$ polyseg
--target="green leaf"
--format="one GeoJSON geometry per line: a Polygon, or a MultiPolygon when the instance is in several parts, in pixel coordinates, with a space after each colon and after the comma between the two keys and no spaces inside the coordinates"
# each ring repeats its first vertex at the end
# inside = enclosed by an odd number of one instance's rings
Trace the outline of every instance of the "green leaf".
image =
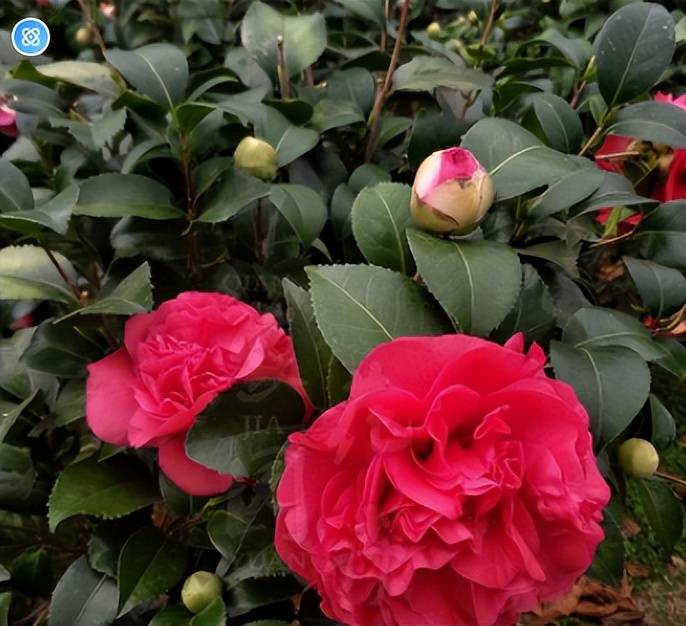
{"type": "Polygon", "coordinates": [[[593,167],[589,160],[561,154],[545,145],[534,135],[512,121],[496,118],[486,118],[474,124],[464,137],[462,146],[473,152],[479,161],[492,176],[498,199],[502,200],[524,194],[536,188],[552,184],[576,169],[593,167]]]}
{"type": "Polygon", "coordinates": [[[4,592],[0,594],[0,626],[8,626],[9,622],[9,613],[11,602],[12,595],[11,592],[4,592]]]}
{"type": "Polygon", "coordinates": [[[95,217],[123,217],[132,216],[150,219],[182,218],[183,213],[172,205],[171,193],[165,186],[150,178],[134,174],[123,174],[109,173],[92,177],[82,182],[79,200],[75,213],[95,217]]]}
{"type": "Polygon", "coordinates": [[[24,353],[30,344],[36,328],[30,328],[17,331],[10,338],[0,338],[0,388],[20,399],[26,399],[41,389],[47,398],[54,398],[57,390],[57,383],[53,377],[30,369],[22,359],[24,353]]]}
{"type": "Polygon", "coordinates": [[[333,355],[328,365],[327,382],[327,392],[329,407],[342,402],[348,398],[352,380],[351,373],[345,367],[338,358],[333,355]]]}
{"type": "Polygon", "coordinates": [[[598,547],[591,568],[587,573],[590,577],[610,585],[618,585],[622,580],[624,573],[624,539],[619,525],[610,511],[606,509],[604,513],[603,528],[605,537],[598,547]]]}
{"type": "Polygon", "coordinates": [[[398,271],[404,274],[413,273],[414,266],[408,245],[405,231],[410,222],[410,202],[411,190],[409,186],[397,183],[382,183],[363,189],[358,195],[352,207],[352,228],[357,244],[369,263],[398,271]]]}
{"type": "Polygon", "coordinates": [[[557,377],[571,384],[590,416],[595,448],[600,449],[624,430],[640,410],[648,397],[650,386],[650,373],[642,357],[631,349],[622,346],[583,348],[576,348],[553,340],[551,344],[551,360],[557,377]]]}
{"type": "Polygon", "coordinates": [[[308,291],[285,278],[282,283],[287,305],[287,310],[290,334],[292,338],[302,381],[310,399],[317,408],[325,408],[327,403],[327,383],[328,365],[331,358],[331,351],[318,329],[315,318],[314,311],[308,291]]]}
{"type": "MultiPolygon", "coordinates": [[[[74,304],[76,300],[75,296],[66,284],[45,250],[37,246],[26,245],[22,246],[10,246],[0,249],[0,300],[28,299],[49,300],[60,302],[66,304],[74,304]]],[[[64,273],[74,285],[77,280],[76,273],[70,261],[56,251],[52,253],[64,273]]]]}
{"type": "Polygon", "coordinates": [[[683,507],[681,502],[674,494],[670,486],[661,480],[655,479],[645,479],[635,481],[641,506],[655,537],[667,555],[671,554],[676,543],[681,537],[683,530],[683,507]]]}
{"type": "Polygon", "coordinates": [[[131,51],[116,49],[106,50],[104,54],[106,60],[118,70],[130,84],[138,90],[169,110],[184,97],[188,81],[188,65],[185,54],[177,47],[167,43],[153,43],[131,51]]]}
{"type": "Polygon", "coordinates": [[[110,292],[100,297],[93,303],[63,317],[59,321],[77,315],[94,315],[98,314],[109,315],[130,315],[150,311],[153,305],[153,301],[150,266],[146,261],[125,278],[110,292]]]}
{"type": "Polygon", "coordinates": [[[322,333],[333,352],[349,371],[353,372],[364,357],[375,346],[401,336],[436,335],[447,331],[450,326],[445,318],[427,296],[424,290],[405,276],[380,267],[359,265],[340,265],[306,268],[311,282],[311,294],[317,322],[322,333]]]}
{"type": "Polygon", "coordinates": [[[36,474],[29,449],[12,446],[0,442],[0,505],[6,506],[26,499],[30,494],[36,479],[36,474]]]}
{"type": "Polygon", "coordinates": [[[102,356],[102,351],[99,345],[82,330],[69,323],[63,324],[56,324],[51,320],[47,320],[38,326],[32,336],[31,341],[22,354],[21,362],[34,370],[45,372],[66,378],[80,377],[85,374],[85,368],[88,363],[102,356]]]}
{"type": "Polygon", "coordinates": [[[106,626],[112,623],[116,617],[118,592],[115,582],[106,576],[97,574],[89,567],[86,557],[82,556],[70,565],[56,586],[51,600],[48,626],[106,626]]]}
{"type": "Polygon", "coordinates": [[[518,332],[523,332],[527,340],[531,342],[546,343],[555,324],[555,312],[553,300],[547,287],[535,269],[530,264],[523,264],[523,271],[524,276],[522,289],[514,307],[494,332],[493,338],[502,343],[518,332]]]}
{"type": "Polygon", "coordinates": [[[34,205],[34,200],[28,180],[18,168],[7,160],[0,159],[0,213],[6,213],[33,209],[34,205]]]}
{"type": "Polygon", "coordinates": [[[239,170],[232,168],[225,171],[220,177],[217,184],[208,192],[202,214],[196,219],[200,222],[217,223],[229,219],[254,202],[269,195],[270,186],[266,183],[239,170]]]}
{"type": "Polygon", "coordinates": [[[283,51],[289,76],[300,73],[315,62],[323,52],[327,43],[326,25],[322,13],[315,13],[310,15],[286,16],[262,2],[256,1],[251,4],[244,17],[241,26],[241,41],[243,46],[272,77],[276,73],[277,61],[277,37],[283,37],[283,51]]]}
{"type": "Polygon", "coordinates": [[[122,91],[113,78],[113,72],[106,64],[84,61],[65,60],[46,64],[35,67],[38,73],[103,95],[116,98],[122,91]]]}
{"type": "Polygon", "coordinates": [[[668,11],[658,4],[647,2],[639,2],[627,5],[617,11],[606,20],[596,40],[596,53],[598,85],[608,107],[630,100],[646,91],[656,83],[668,67],[673,55],[675,44],[674,22],[668,11]]]}
{"type": "Polygon", "coordinates": [[[217,597],[213,602],[200,613],[193,617],[189,626],[225,626],[226,622],[226,608],[222,599],[217,597]]]}
{"type": "Polygon", "coordinates": [[[539,221],[570,207],[584,200],[598,189],[604,180],[604,173],[600,170],[595,171],[584,169],[580,169],[571,172],[550,185],[547,190],[532,203],[529,212],[529,218],[535,221],[539,221]]]}
{"type": "Polygon", "coordinates": [[[255,124],[255,132],[256,136],[265,140],[277,150],[277,162],[279,167],[286,166],[315,147],[319,141],[319,132],[310,128],[304,128],[294,125],[284,116],[275,109],[267,107],[265,115],[255,124]]]}
{"type": "Polygon", "coordinates": [[[345,101],[336,101],[328,99],[322,99],[315,106],[313,116],[308,125],[320,133],[336,128],[356,124],[364,121],[365,119],[361,111],[355,104],[345,101]]]}
{"type": "Polygon", "coordinates": [[[358,17],[370,22],[380,29],[385,30],[386,26],[386,20],[384,12],[384,7],[383,0],[334,0],[338,3],[342,5],[349,11],[358,17]]]}
{"type": "MultiPolygon", "coordinates": [[[[605,172],[603,180],[596,192],[583,202],[575,207],[571,212],[575,217],[598,210],[605,207],[628,206],[651,204],[657,204],[656,200],[640,196],[636,194],[630,181],[622,175],[610,172],[605,172]]],[[[591,175],[590,170],[584,170],[585,173],[591,175]]]]}
{"type": "Polygon", "coordinates": [[[656,317],[661,318],[678,310],[686,301],[686,277],[679,271],[648,261],[628,257],[624,257],[623,260],[637,288],[645,307],[656,317]]]}
{"type": "Polygon", "coordinates": [[[676,439],[676,425],[673,417],[657,396],[650,394],[649,399],[651,418],[651,441],[659,451],[666,448],[676,439]]]}
{"type": "Polygon", "coordinates": [[[492,86],[493,80],[490,76],[474,69],[459,66],[444,57],[417,56],[407,63],[398,67],[393,76],[393,89],[401,91],[425,91],[432,92],[440,86],[465,92],[484,89],[492,86]]]}
{"type": "Polygon", "coordinates": [[[408,234],[411,249],[423,280],[445,310],[459,325],[463,332],[485,336],[502,322],[515,305],[521,289],[522,271],[517,254],[507,245],[492,241],[451,241],[440,239],[422,231],[410,230],[408,234]]]}
{"type": "Polygon", "coordinates": [[[46,202],[33,209],[4,213],[0,214],[0,225],[8,229],[17,231],[23,234],[34,234],[45,227],[61,235],[66,234],[71,216],[78,200],[79,190],[78,185],[71,185],[46,202]]]}
{"type": "Polygon", "coordinates": [[[608,129],[608,133],[623,135],[657,143],[661,143],[678,148],[686,148],[686,117],[682,108],[669,103],[656,101],[649,101],[631,105],[619,111],[612,126],[608,129]]]}
{"type": "Polygon", "coordinates": [[[539,93],[531,96],[534,111],[549,146],[556,150],[568,154],[575,153],[580,146],[583,139],[583,129],[580,118],[573,108],[563,99],[553,93],[539,93]]]}
{"type": "Polygon", "coordinates": [[[339,102],[349,102],[354,104],[361,111],[366,114],[370,111],[373,105],[375,96],[375,85],[373,76],[369,71],[361,67],[354,67],[344,70],[335,70],[329,76],[327,82],[327,95],[329,99],[339,102]]]}
{"type": "Polygon", "coordinates": [[[185,548],[169,539],[157,527],[144,527],[129,538],[124,545],[119,557],[118,568],[119,600],[119,615],[123,615],[138,605],[166,591],[180,581],[186,567],[187,557],[185,548]]]}
{"type": "Polygon", "coordinates": [[[650,332],[639,320],[623,312],[599,307],[587,307],[578,310],[570,319],[564,331],[563,341],[578,348],[622,346],[630,349],[636,352],[646,360],[655,360],[664,356],[664,352],[659,345],[655,343],[650,332]]]}
{"type": "Polygon", "coordinates": [[[127,110],[123,108],[105,114],[99,119],[92,121],[76,121],[64,119],[50,119],[51,125],[56,128],[67,128],[71,135],[88,151],[99,152],[106,146],[111,145],[115,137],[123,131],[127,116],[127,110]]]}
{"type": "Polygon", "coordinates": [[[18,405],[13,403],[0,401],[0,443],[3,442],[8,433],[17,420],[34,399],[38,391],[34,391],[33,393],[18,405]]]}
{"type": "Polygon", "coordinates": [[[638,242],[641,255],[656,263],[686,271],[686,201],[673,201],[661,205],[655,210],[649,213],[639,225],[632,239],[638,242]]]}
{"type": "Polygon", "coordinates": [[[278,381],[262,380],[236,385],[220,395],[197,417],[186,438],[186,453],[193,459],[205,466],[226,474],[237,476],[256,476],[268,473],[275,456],[289,433],[297,426],[301,424],[304,417],[304,406],[301,397],[292,387],[278,381]]]}
{"type": "Polygon", "coordinates": [[[327,220],[327,209],[320,195],[310,187],[294,184],[280,184],[272,186],[269,197],[271,202],[286,220],[305,248],[308,248],[321,232],[327,220]]]}
{"type": "Polygon", "coordinates": [[[655,340],[664,351],[664,356],[655,363],[681,380],[686,379],[686,348],[676,339],[672,337],[659,337],[655,340]]]}
{"type": "Polygon", "coordinates": [[[59,523],[68,518],[78,514],[91,515],[106,519],[117,518],[144,507],[160,499],[158,490],[144,466],[130,458],[119,457],[104,463],[98,463],[91,458],[67,467],[60,473],[50,496],[48,516],[51,531],[55,530],[59,523]]]}
{"type": "Polygon", "coordinates": [[[157,613],[150,622],[148,626],[189,626],[194,615],[182,606],[177,605],[175,606],[167,606],[157,613]]]}

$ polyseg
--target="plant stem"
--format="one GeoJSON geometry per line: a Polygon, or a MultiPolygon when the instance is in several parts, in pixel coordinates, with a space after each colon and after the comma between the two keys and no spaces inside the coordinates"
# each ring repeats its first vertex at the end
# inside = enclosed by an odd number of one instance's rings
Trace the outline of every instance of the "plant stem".
{"type": "Polygon", "coordinates": [[[258,199],[255,214],[254,228],[255,242],[255,256],[258,263],[262,264],[264,261],[264,243],[262,199],[258,199]]]}
{"type": "Polygon", "coordinates": [[[494,26],[496,14],[499,7],[499,0],[492,0],[488,17],[481,37],[480,44],[482,48],[487,44],[494,26]]]}
{"type": "Polygon", "coordinates": [[[387,44],[387,23],[389,19],[390,11],[390,0],[384,0],[384,15],[385,19],[383,28],[381,33],[380,44],[380,51],[385,52],[387,44]]]}
{"type": "Polygon", "coordinates": [[[180,167],[183,179],[186,210],[186,216],[188,223],[188,227],[187,231],[189,238],[188,270],[192,278],[196,278],[199,276],[201,264],[200,253],[197,237],[197,231],[191,230],[196,216],[196,208],[194,198],[191,169],[191,156],[188,144],[188,137],[182,134],[181,141],[181,162],[180,167]]]}
{"type": "Polygon", "coordinates": [[[64,282],[80,304],[82,301],[82,296],[80,291],[76,285],[71,280],[59,263],[57,259],[52,252],[45,246],[41,246],[64,282]]]}
{"type": "Polygon", "coordinates": [[[686,487],[686,479],[667,473],[660,471],[656,471],[655,476],[659,477],[681,486],[686,487]]]}
{"type": "Polygon", "coordinates": [[[578,157],[584,155],[588,150],[596,141],[603,131],[603,125],[601,124],[596,129],[578,153],[578,157]]]}
{"type": "Polygon", "coordinates": [[[277,49],[277,73],[279,82],[281,97],[284,100],[288,99],[290,94],[289,85],[289,78],[285,60],[284,47],[284,41],[282,36],[278,36],[276,41],[277,49]]]}
{"type": "Polygon", "coordinates": [[[93,16],[91,0],[77,0],[82,12],[84,21],[94,37],[95,42],[103,57],[106,50],[106,45],[99,28],[93,16]]]}
{"type": "Polygon", "coordinates": [[[391,90],[392,80],[398,61],[408,22],[410,0],[404,0],[401,11],[400,20],[395,43],[390,62],[383,82],[377,93],[372,111],[367,122],[367,126],[369,133],[368,141],[365,154],[365,162],[370,161],[375,149],[379,134],[381,112],[384,104],[391,90]]]}

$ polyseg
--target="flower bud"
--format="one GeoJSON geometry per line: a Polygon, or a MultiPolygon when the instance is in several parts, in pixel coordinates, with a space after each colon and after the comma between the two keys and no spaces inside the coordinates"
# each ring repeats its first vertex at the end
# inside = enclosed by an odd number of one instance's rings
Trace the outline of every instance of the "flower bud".
{"type": "Polygon", "coordinates": [[[412,190],[411,213],[413,221],[418,227],[431,232],[466,234],[474,230],[494,201],[495,194],[491,178],[469,150],[456,147],[435,152],[423,161],[417,172],[412,190]]]}
{"type": "Polygon", "coordinates": [[[248,136],[243,139],[236,148],[234,155],[234,160],[236,167],[258,178],[265,180],[270,180],[277,174],[277,155],[276,151],[270,144],[263,140],[248,136]]]}
{"type": "Polygon", "coordinates": [[[18,133],[16,123],[16,112],[12,109],[4,104],[3,105],[0,100],[0,133],[9,137],[16,137],[18,133]]]}
{"type": "Polygon", "coordinates": [[[190,611],[195,614],[199,613],[212,603],[215,599],[221,595],[222,589],[222,583],[220,578],[214,574],[206,571],[197,571],[186,579],[183,586],[181,594],[183,605],[190,611]]]}
{"type": "Polygon", "coordinates": [[[438,35],[441,31],[441,27],[439,23],[435,21],[434,21],[427,26],[426,30],[426,34],[430,37],[434,37],[438,35]]]}
{"type": "Polygon", "coordinates": [[[75,41],[81,46],[90,46],[93,42],[93,33],[91,29],[87,26],[83,26],[76,30],[75,37],[75,41]]]}
{"type": "Polygon", "coordinates": [[[622,443],[618,450],[618,461],[624,472],[628,475],[637,478],[648,478],[652,476],[658,468],[659,462],[659,456],[655,448],[649,441],[638,438],[631,438],[622,443]]]}

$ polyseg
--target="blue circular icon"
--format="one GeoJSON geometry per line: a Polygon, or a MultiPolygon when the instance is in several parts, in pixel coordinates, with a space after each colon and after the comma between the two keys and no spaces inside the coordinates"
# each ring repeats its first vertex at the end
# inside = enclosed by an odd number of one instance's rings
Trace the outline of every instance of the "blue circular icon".
{"type": "Polygon", "coordinates": [[[43,54],[48,48],[50,41],[50,32],[46,24],[38,18],[29,17],[23,19],[16,23],[12,30],[11,37],[12,44],[15,50],[20,54],[26,56],[37,56],[43,54]]]}

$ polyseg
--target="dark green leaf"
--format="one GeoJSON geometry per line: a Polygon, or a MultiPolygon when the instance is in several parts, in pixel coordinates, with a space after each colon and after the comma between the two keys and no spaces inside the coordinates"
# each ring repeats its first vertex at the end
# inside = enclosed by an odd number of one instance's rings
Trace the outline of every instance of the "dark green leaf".
{"type": "Polygon", "coordinates": [[[352,228],[357,244],[369,263],[398,271],[404,274],[413,273],[414,266],[408,245],[405,231],[410,222],[410,202],[411,190],[409,186],[397,183],[382,183],[363,189],[358,195],[352,207],[352,228]]]}
{"type": "Polygon", "coordinates": [[[624,575],[624,539],[620,528],[611,512],[607,508],[604,513],[603,528],[606,537],[598,547],[593,563],[586,575],[611,585],[619,585],[624,575]]]}
{"type": "Polygon", "coordinates": [[[312,189],[303,185],[291,184],[280,184],[272,186],[269,197],[271,202],[284,217],[305,248],[308,248],[319,235],[326,222],[327,216],[327,209],[320,195],[312,189]]]}
{"type": "Polygon", "coordinates": [[[150,622],[149,626],[189,626],[194,615],[182,606],[176,606],[167,606],[156,614],[150,622]]]}
{"type": "Polygon", "coordinates": [[[665,8],[657,4],[649,2],[638,2],[625,6],[611,15],[604,24],[596,40],[596,56],[599,88],[608,106],[628,101],[646,91],[657,82],[670,63],[675,45],[674,21],[665,8]]]}
{"type": "Polygon", "coordinates": [[[118,568],[119,600],[119,615],[124,614],[141,603],[166,591],[180,580],[185,570],[187,559],[185,548],[175,543],[155,527],[145,527],[130,537],[124,545],[119,557],[118,568]]]}
{"type": "Polygon", "coordinates": [[[118,457],[106,463],[99,463],[90,458],[68,467],[60,473],[50,496],[48,517],[51,531],[55,529],[60,522],[72,516],[80,514],[92,515],[106,519],[120,517],[159,500],[159,494],[156,486],[143,466],[130,457],[126,458],[118,457]]]}
{"type": "Polygon", "coordinates": [[[336,128],[356,124],[364,121],[365,119],[361,111],[355,104],[345,101],[336,101],[328,99],[323,99],[318,102],[315,107],[313,116],[308,125],[320,133],[336,128]]]}
{"type": "Polygon", "coordinates": [[[63,191],[44,203],[33,209],[0,214],[0,225],[8,229],[17,231],[23,234],[33,234],[40,231],[43,226],[61,235],[66,234],[70,218],[78,200],[79,192],[79,186],[71,185],[63,191]]]}
{"type": "Polygon", "coordinates": [[[171,205],[171,194],[168,189],[151,178],[133,174],[111,174],[97,175],[86,180],[81,184],[80,197],[74,213],[96,217],[120,217],[133,216],[151,219],[164,219],[183,217],[183,212],[171,205]]]}
{"type": "Polygon", "coordinates": [[[0,338],[0,388],[21,399],[28,398],[41,389],[47,398],[54,398],[57,391],[57,383],[53,377],[31,369],[22,361],[22,356],[30,344],[35,331],[34,327],[18,331],[8,338],[0,338]]]}
{"type": "Polygon", "coordinates": [[[410,230],[408,234],[411,249],[417,264],[418,270],[427,286],[450,316],[457,322],[463,332],[485,336],[502,322],[514,306],[521,289],[522,271],[516,253],[506,245],[491,241],[447,241],[417,230],[410,230]]]}
{"type": "Polygon", "coordinates": [[[279,168],[287,165],[314,148],[319,141],[319,132],[310,128],[304,128],[294,125],[283,115],[271,107],[267,107],[265,115],[256,125],[256,136],[265,140],[277,150],[277,161],[279,168]]]}
{"type": "Polygon", "coordinates": [[[539,221],[581,202],[596,191],[604,180],[604,172],[584,169],[580,169],[571,172],[550,185],[547,190],[532,203],[529,212],[529,217],[535,221],[539,221]]]}
{"type": "Polygon", "coordinates": [[[686,301],[686,279],[682,273],[674,269],[651,262],[624,256],[623,260],[637,288],[645,307],[654,315],[659,318],[671,314],[681,307],[686,301]]]}
{"type": "Polygon", "coordinates": [[[557,377],[571,384],[590,416],[595,445],[598,449],[621,433],[629,424],[645,403],[650,390],[650,373],[642,357],[632,350],[623,346],[611,347],[576,348],[553,340],[551,344],[551,360],[557,377]]]}
{"type": "Polygon", "coordinates": [[[577,151],[583,138],[583,129],[580,118],[571,106],[563,99],[553,93],[539,93],[531,96],[535,113],[549,146],[556,150],[569,154],[577,151]]]}
{"type": "Polygon", "coordinates": [[[213,602],[200,613],[193,617],[189,626],[225,626],[226,622],[226,609],[223,600],[220,598],[216,598],[213,602]]]}
{"type": "Polygon", "coordinates": [[[304,419],[304,406],[300,395],[291,387],[283,383],[263,380],[237,385],[220,395],[197,417],[186,438],[186,450],[189,456],[205,466],[226,474],[238,476],[257,476],[268,472],[275,456],[287,436],[304,419]]]}
{"type": "Polygon", "coordinates": [[[356,16],[372,23],[380,29],[385,30],[386,26],[386,19],[384,13],[384,5],[382,0],[336,0],[336,2],[342,5],[348,10],[356,16]]]}
{"type": "Polygon", "coordinates": [[[120,95],[121,89],[114,80],[112,71],[106,64],[84,61],[64,60],[37,66],[37,71],[42,75],[111,97],[120,95]]]}
{"type": "Polygon", "coordinates": [[[311,267],[307,269],[311,284],[311,292],[316,318],[321,332],[334,353],[349,371],[353,371],[368,352],[377,345],[401,336],[430,335],[440,334],[449,328],[449,324],[420,287],[404,276],[386,269],[373,266],[340,265],[325,267],[311,267]]]}
{"type": "Polygon", "coordinates": [[[185,93],[188,81],[188,65],[185,54],[178,48],[168,43],[154,43],[131,51],[127,50],[113,49],[105,51],[105,58],[112,65],[124,76],[129,83],[156,102],[166,108],[171,110],[176,103],[182,100],[185,93]]]}
{"type": "Polygon", "coordinates": [[[427,91],[432,92],[439,87],[445,87],[466,92],[488,88],[493,84],[493,78],[477,70],[459,66],[444,57],[417,56],[409,62],[397,68],[393,77],[393,89],[403,91],[427,91]]]}
{"type": "Polygon", "coordinates": [[[255,1],[250,6],[243,19],[241,26],[241,43],[269,74],[275,75],[277,63],[277,37],[283,37],[283,51],[289,76],[300,73],[315,62],[325,49],[327,42],[326,26],[323,15],[319,13],[308,15],[291,16],[283,15],[263,2],[255,1]]]}
{"type": "Polygon", "coordinates": [[[36,474],[29,449],[12,446],[0,442],[0,505],[6,505],[26,499],[30,493],[36,478],[36,474]]]}
{"type": "Polygon", "coordinates": [[[72,563],[58,583],[53,593],[50,607],[49,626],[106,626],[114,621],[117,609],[117,587],[113,580],[104,575],[98,575],[89,567],[86,557],[82,556],[72,563]]]}
{"type": "Polygon", "coordinates": [[[14,165],[5,159],[0,159],[0,213],[4,213],[21,211],[33,209],[34,205],[34,199],[28,181],[22,172],[14,165]]]}
{"type": "Polygon", "coordinates": [[[627,136],[680,148],[686,148],[686,117],[681,107],[668,103],[656,101],[649,101],[635,104],[624,108],[618,113],[612,126],[608,129],[608,133],[627,136]]]}
{"type": "Polygon", "coordinates": [[[229,219],[254,202],[269,195],[270,187],[267,183],[233,168],[225,171],[221,176],[217,185],[208,192],[204,210],[197,220],[198,222],[216,223],[229,219]]]}
{"type": "Polygon", "coordinates": [[[317,326],[309,292],[289,280],[284,278],[283,283],[284,294],[286,298],[289,328],[298,362],[301,378],[310,399],[315,406],[321,409],[327,406],[327,382],[328,364],[331,358],[331,351],[321,334],[317,326]]]}
{"type": "Polygon", "coordinates": [[[674,494],[670,486],[666,483],[657,479],[644,479],[635,482],[642,508],[655,537],[664,550],[666,554],[670,554],[683,533],[683,507],[681,502],[674,494]]]}
{"type": "Polygon", "coordinates": [[[659,451],[666,448],[676,439],[676,425],[673,417],[657,396],[650,394],[649,399],[651,418],[651,441],[659,451]]]}
{"type": "Polygon", "coordinates": [[[641,254],[654,262],[681,270],[686,272],[686,201],[675,201],[663,204],[649,214],[638,227],[633,239],[639,242],[641,254]]]}

